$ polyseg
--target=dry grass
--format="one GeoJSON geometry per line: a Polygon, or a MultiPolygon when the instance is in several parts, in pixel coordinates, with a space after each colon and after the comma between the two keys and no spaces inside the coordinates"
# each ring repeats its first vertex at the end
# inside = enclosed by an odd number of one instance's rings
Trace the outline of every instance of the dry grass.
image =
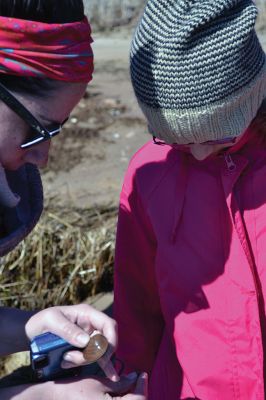
{"type": "Polygon", "coordinates": [[[113,207],[106,207],[82,210],[56,209],[47,209],[40,222],[31,235],[11,253],[1,260],[0,273],[0,305],[31,309],[42,308],[52,305],[77,303],[98,292],[112,289],[114,241],[117,209],[113,207]]]}

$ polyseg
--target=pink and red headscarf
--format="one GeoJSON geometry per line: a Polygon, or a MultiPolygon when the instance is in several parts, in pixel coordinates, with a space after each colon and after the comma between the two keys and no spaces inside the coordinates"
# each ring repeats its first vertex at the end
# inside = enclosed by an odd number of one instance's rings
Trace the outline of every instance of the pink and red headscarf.
{"type": "Polygon", "coordinates": [[[90,25],[86,17],[79,22],[60,24],[50,24],[39,22],[4,17],[0,17],[0,73],[23,76],[28,76],[43,78],[49,78],[69,82],[88,82],[92,79],[93,67],[93,54],[91,46],[92,41],[90,25]]]}

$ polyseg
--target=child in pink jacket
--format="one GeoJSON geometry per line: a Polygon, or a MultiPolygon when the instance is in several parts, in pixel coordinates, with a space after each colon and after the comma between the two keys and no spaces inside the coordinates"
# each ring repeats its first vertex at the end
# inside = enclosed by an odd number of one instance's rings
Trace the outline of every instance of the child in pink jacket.
{"type": "Polygon", "coordinates": [[[115,316],[118,322],[119,344],[117,356],[124,361],[127,371],[146,370],[150,377],[149,400],[265,400],[264,380],[266,337],[265,299],[266,295],[266,121],[266,70],[265,56],[254,30],[257,9],[251,0],[149,0],[134,36],[131,53],[131,76],[137,99],[148,121],[149,130],[155,138],[139,150],[130,163],[122,189],[117,237],[115,280],[115,316]]]}

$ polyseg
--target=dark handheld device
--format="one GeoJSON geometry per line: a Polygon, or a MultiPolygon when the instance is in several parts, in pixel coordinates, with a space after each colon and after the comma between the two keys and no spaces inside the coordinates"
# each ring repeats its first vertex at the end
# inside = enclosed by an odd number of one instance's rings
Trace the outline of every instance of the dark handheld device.
{"type": "Polygon", "coordinates": [[[93,335],[88,344],[84,349],[78,348],[72,345],[57,335],[50,333],[45,333],[35,337],[30,343],[31,362],[32,368],[37,379],[42,380],[48,380],[69,375],[72,376],[77,373],[82,372],[80,368],[73,368],[69,370],[65,370],[61,368],[64,353],[73,350],[83,351],[83,356],[89,365],[82,367],[82,370],[86,369],[86,373],[92,375],[103,375],[102,371],[97,363],[106,352],[108,348],[108,343],[106,338],[99,334],[93,335]]]}
{"type": "Polygon", "coordinates": [[[38,379],[49,379],[54,378],[61,375],[63,371],[61,367],[61,363],[63,360],[63,356],[65,352],[77,349],[77,348],[67,342],[63,339],[58,336],[51,333],[44,333],[34,338],[31,342],[30,346],[31,362],[32,368],[37,376],[38,379]]]}

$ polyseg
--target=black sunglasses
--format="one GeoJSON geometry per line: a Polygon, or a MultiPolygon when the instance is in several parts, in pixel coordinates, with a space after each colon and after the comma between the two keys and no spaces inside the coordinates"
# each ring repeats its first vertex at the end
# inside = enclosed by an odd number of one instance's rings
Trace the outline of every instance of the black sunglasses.
{"type": "Polygon", "coordinates": [[[25,149],[48,140],[60,133],[61,130],[64,124],[67,122],[68,118],[60,124],[55,124],[49,129],[45,128],[31,113],[26,107],[21,104],[5,86],[0,83],[0,99],[11,109],[27,123],[34,133],[33,138],[22,144],[20,148],[25,149]]]}

